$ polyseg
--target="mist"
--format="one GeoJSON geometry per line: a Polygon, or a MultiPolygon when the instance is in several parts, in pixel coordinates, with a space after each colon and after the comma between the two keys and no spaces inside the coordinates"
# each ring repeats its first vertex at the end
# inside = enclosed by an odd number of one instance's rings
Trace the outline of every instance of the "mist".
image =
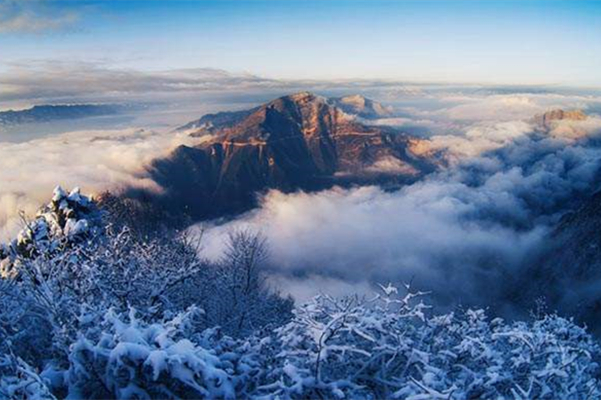
{"type": "Polygon", "coordinates": [[[201,140],[188,137],[185,133],[162,132],[131,128],[122,130],[79,131],[64,133],[19,143],[0,142],[0,224],[0,241],[9,240],[21,227],[19,213],[23,212],[31,217],[41,205],[48,201],[55,186],[60,185],[66,188],[80,187],[85,193],[96,194],[108,190],[118,193],[121,189],[140,188],[159,193],[162,189],[146,175],[145,168],[155,158],[165,156],[177,146],[183,144],[193,145],[201,140]]]}
{"type": "MultiPolygon", "coordinates": [[[[249,228],[264,233],[271,246],[271,282],[282,290],[304,300],[322,290],[341,295],[350,291],[367,292],[373,283],[390,281],[412,281],[421,289],[433,291],[440,305],[481,303],[505,308],[507,289],[518,284],[519,273],[529,258],[544,246],[549,231],[564,212],[594,191],[599,172],[601,119],[594,114],[600,103],[598,95],[571,91],[548,93],[537,88],[500,89],[496,88],[359,83],[338,86],[334,83],[297,82],[289,83],[244,78],[251,82],[247,93],[234,88],[241,80],[210,70],[213,88],[223,87],[223,95],[194,103],[188,89],[184,90],[168,75],[160,88],[144,86],[147,76],[123,75],[132,79],[128,100],[142,97],[150,91],[163,101],[178,99],[173,107],[185,105],[190,115],[201,116],[189,110],[215,107],[218,102],[224,111],[258,104],[278,91],[290,91],[292,86],[319,87],[326,96],[360,92],[394,106],[394,116],[369,123],[394,126],[421,139],[411,150],[438,162],[439,170],[421,181],[391,193],[377,187],[337,188],[317,193],[283,193],[276,191],[258,194],[260,207],[233,220],[204,222],[191,230],[205,229],[203,252],[210,259],[221,253],[225,235],[233,229],[249,228]],[[555,121],[552,127],[540,127],[533,117],[551,108],[590,110],[588,118],[582,121],[555,121]]],[[[19,211],[32,216],[58,183],[69,189],[78,185],[86,193],[142,188],[159,194],[163,189],[147,176],[146,166],[182,144],[195,145],[199,140],[165,129],[86,129],[44,136],[42,126],[39,138],[18,143],[0,142],[0,240],[11,239],[20,227],[19,211]]],[[[102,99],[109,97],[113,87],[103,81],[103,76],[122,76],[116,72],[87,70],[82,79],[94,78],[102,99]]],[[[44,87],[42,93],[27,92],[30,98],[49,100],[78,93],[61,94],[58,87],[44,87]]],[[[154,123],[173,126],[173,115],[156,113],[154,123]]],[[[373,167],[390,172],[400,167],[391,160],[386,160],[373,167]]],[[[25,70],[20,77],[25,83],[30,79],[25,70]]],[[[203,88],[202,79],[193,81],[203,88]]]]}
{"type": "Polygon", "coordinates": [[[466,127],[462,135],[433,135],[422,144],[419,150],[441,160],[441,170],[412,185],[390,193],[376,186],[345,189],[338,188],[316,193],[270,191],[260,197],[260,207],[235,220],[204,223],[192,228],[193,233],[203,229],[204,255],[212,259],[221,253],[225,235],[233,230],[248,229],[264,234],[271,246],[273,283],[283,291],[291,294],[301,301],[322,291],[337,294],[347,291],[365,292],[376,283],[410,281],[420,289],[431,290],[438,306],[485,305],[501,311],[514,312],[509,293],[519,290],[523,269],[546,245],[549,233],[560,217],[581,199],[592,194],[599,180],[601,119],[590,115],[585,121],[558,120],[549,128],[540,127],[532,118],[509,121],[479,121],[466,127]]]}

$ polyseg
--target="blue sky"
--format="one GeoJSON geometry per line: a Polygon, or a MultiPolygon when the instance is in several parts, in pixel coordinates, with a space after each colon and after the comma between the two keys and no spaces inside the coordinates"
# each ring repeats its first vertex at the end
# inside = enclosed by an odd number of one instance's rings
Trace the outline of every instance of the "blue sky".
{"type": "Polygon", "coordinates": [[[126,1],[28,1],[17,3],[0,0],[0,7],[10,12],[0,13],[0,68],[13,64],[41,60],[90,63],[113,68],[124,68],[147,71],[208,67],[255,74],[266,77],[292,79],[385,79],[398,80],[533,84],[555,84],[601,86],[601,2],[559,1],[525,1],[517,2],[479,1],[304,1],[284,0],[250,1],[126,1]]]}

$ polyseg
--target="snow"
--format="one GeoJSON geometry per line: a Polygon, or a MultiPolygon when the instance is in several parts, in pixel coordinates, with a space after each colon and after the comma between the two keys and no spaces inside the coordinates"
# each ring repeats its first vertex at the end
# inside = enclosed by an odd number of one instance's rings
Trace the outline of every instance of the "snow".
{"type": "Polygon", "coordinates": [[[56,203],[57,203],[67,196],[66,192],[65,192],[61,186],[56,186],[53,192],[53,194],[52,201],[56,203]]]}
{"type": "Polygon", "coordinates": [[[71,218],[67,220],[64,231],[67,236],[72,237],[84,234],[89,230],[89,224],[87,220],[76,220],[71,218]]]}
{"type": "Polygon", "coordinates": [[[491,318],[481,309],[458,310],[440,315],[427,302],[427,293],[416,291],[410,286],[381,285],[373,298],[319,296],[289,312],[291,304],[261,286],[261,241],[258,236],[234,235],[223,261],[216,265],[199,260],[197,254],[177,239],[139,242],[125,231],[113,234],[96,229],[94,203],[75,189],[69,195],[58,187],[51,201],[12,244],[2,246],[3,264],[9,259],[21,279],[0,278],[0,399],[105,398],[334,399],[350,398],[451,399],[479,398],[488,399],[601,399],[600,347],[584,328],[556,315],[546,315],[522,322],[491,318]]]}

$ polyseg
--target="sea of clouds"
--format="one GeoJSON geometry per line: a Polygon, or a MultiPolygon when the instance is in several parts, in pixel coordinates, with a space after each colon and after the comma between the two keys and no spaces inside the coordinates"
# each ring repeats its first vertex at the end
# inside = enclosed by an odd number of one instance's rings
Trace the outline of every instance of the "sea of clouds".
{"type": "Polygon", "coordinates": [[[154,158],[166,156],[177,146],[184,144],[192,145],[200,141],[182,133],[162,132],[131,128],[122,130],[80,131],[70,132],[18,143],[0,141],[0,241],[4,241],[14,236],[22,226],[19,214],[23,212],[31,218],[41,205],[48,201],[55,186],[60,185],[66,188],[80,187],[84,192],[97,194],[107,190],[117,191],[129,188],[142,188],[157,192],[162,189],[144,173],[146,167],[154,158]]]}
{"type": "MultiPolygon", "coordinates": [[[[525,262],[543,246],[548,233],[562,213],[574,205],[577,197],[595,192],[601,155],[599,143],[601,99],[599,93],[518,88],[493,88],[378,84],[349,84],[298,82],[284,83],[245,76],[232,77],[217,71],[205,71],[204,79],[196,79],[193,70],[157,77],[85,68],[77,74],[59,74],[48,80],[15,69],[12,92],[4,100],[6,105],[20,99],[48,100],[75,97],[86,102],[96,100],[80,89],[83,81],[91,82],[103,101],[112,100],[117,88],[106,82],[116,79],[127,83],[122,95],[133,102],[148,92],[158,99],[167,92],[166,103],[176,99],[189,109],[215,98],[201,91],[236,88],[232,104],[259,104],[274,92],[286,93],[297,87],[332,96],[360,92],[394,106],[395,115],[372,123],[391,125],[422,138],[414,151],[439,159],[441,170],[397,192],[387,192],[377,187],[337,188],[317,193],[282,193],[274,190],[261,196],[260,207],[233,220],[205,222],[191,230],[204,229],[204,255],[217,258],[229,230],[247,228],[262,232],[270,242],[272,281],[282,290],[302,300],[323,290],[340,295],[351,290],[366,291],[376,282],[410,280],[423,289],[433,290],[441,304],[480,303],[503,306],[507,287],[514,285],[525,262]],[[555,108],[582,109],[590,115],[585,121],[561,121],[549,128],[538,126],[533,116],[555,108]],[[42,87],[42,92],[33,91],[31,81],[42,87]],[[247,94],[240,92],[239,85],[246,85],[247,94]],[[63,87],[55,87],[60,79],[66,80],[63,87]]],[[[148,176],[145,169],[152,160],[166,155],[180,144],[193,144],[198,140],[169,130],[128,128],[112,130],[86,130],[48,135],[16,143],[0,140],[0,239],[7,240],[20,228],[19,211],[31,214],[48,199],[53,187],[59,184],[67,188],[80,186],[84,192],[95,193],[132,187],[161,190],[148,176]]]]}
{"type": "MultiPolygon", "coordinates": [[[[547,243],[549,231],[564,212],[577,204],[577,199],[597,191],[601,154],[601,118],[593,114],[583,121],[562,120],[545,129],[532,118],[534,114],[548,110],[545,104],[527,108],[527,112],[516,114],[514,95],[482,98],[482,103],[470,101],[473,111],[486,109],[486,105],[506,104],[509,109],[495,109],[500,119],[492,121],[487,113],[482,120],[448,119],[446,123],[457,125],[454,134],[433,134],[420,143],[419,151],[441,158],[442,170],[396,192],[387,192],[377,187],[337,188],[317,193],[285,193],[271,191],[260,198],[260,207],[233,221],[200,224],[192,229],[204,231],[205,255],[210,258],[220,255],[225,237],[231,230],[244,229],[263,232],[271,246],[274,282],[283,290],[302,300],[323,291],[339,294],[352,287],[356,291],[365,291],[376,282],[411,281],[422,289],[431,290],[441,305],[484,304],[501,309],[509,306],[506,297],[519,284],[522,270],[547,243]]],[[[579,100],[562,98],[564,108],[587,107],[579,100]]],[[[556,95],[544,100],[555,107],[558,100],[556,95]]],[[[467,114],[467,104],[460,109],[467,114]]]]}

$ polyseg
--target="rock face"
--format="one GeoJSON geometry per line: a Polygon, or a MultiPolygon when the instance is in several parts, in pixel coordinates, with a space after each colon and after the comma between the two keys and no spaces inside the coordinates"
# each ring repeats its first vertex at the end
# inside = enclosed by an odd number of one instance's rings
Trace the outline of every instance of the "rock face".
{"type": "Polygon", "coordinates": [[[181,146],[169,157],[155,162],[151,171],[153,178],[166,189],[166,197],[171,208],[183,207],[194,220],[248,208],[255,202],[255,193],[271,188],[289,191],[298,189],[315,190],[336,184],[369,183],[393,183],[400,184],[412,181],[433,168],[427,161],[412,154],[408,149],[410,137],[390,129],[366,126],[355,121],[325,98],[304,92],[279,98],[262,106],[247,111],[209,115],[188,125],[195,135],[212,135],[211,139],[196,147],[181,146]]]}
{"type": "Polygon", "coordinates": [[[530,264],[522,286],[528,288],[525,298],[532,304],[533,299],[543,298],[550,310],[573,316],[580,322],[585,322],[594,332],[601,333],[601,191],[584,201],[575,211],[565,214],[547,239],[548,245],[530,264]]]}
{"type": "MultiPolygon", "coordinates": [[[[197,120],[192,121],[178,128],[177,131],[190,131],[190,135],[198,137],[208,134],[214,134],[226,128],[230,128],[242,122],[252,114],[261,109],[261,107],[256,107],[248,110],[219,112],[205,115],[197,120]]],[[[330,105],[337,108],[350,115],[360,117],[366,120],[387,117],[392,115],[392,109],[372,100],[359,95],[350,95],[345,97],[321,99],[330,105]]],[[[303,93],[301,93],[293,96],[299,96],[303,93]]]]}
{"type": "Polygon", "coordinates": [[[536,124],[546,130],[550,130],[553,126],[554,121],[568,120],[572,120],[577,121],[584,120],[588,117],[583,111],[577,110],[565,111],[561,109],[556,109],[545,112],[544,114],[538,115],[534,118],[536,124]]]}
{"type": "Polygon", "coordinates": [[[213,114],[208,114],[195,121],[192,121],[178,128],[177,131],[192,131],[189,135],[198,137],[203,135],[216,133],[225,128],[230,128],[236,124],[240,123],[254,112],[258,110],[258,107],[249,110],[221,112],[213,114]]]}

